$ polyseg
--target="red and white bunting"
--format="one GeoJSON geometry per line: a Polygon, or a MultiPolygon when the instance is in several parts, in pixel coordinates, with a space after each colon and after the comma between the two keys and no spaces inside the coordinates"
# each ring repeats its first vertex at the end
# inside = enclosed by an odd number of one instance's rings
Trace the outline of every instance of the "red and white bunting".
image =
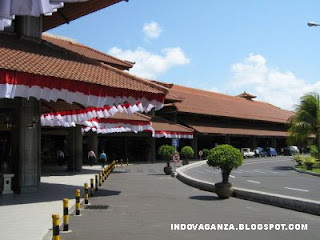
{"type": "Polygon", "coordinates": [[[21,0],[5,0],[0,2],[0,31],[4,31],[4,27],[11,26],[11,20],[15,19],[15,15],[32,16],[41,16],[42,14],[47,15],[52,15],[52,13],[56,12],[58,8],[64,7],[64,2],[83,2],[88,0],[27,0],[29,1],[21,0]]]}
{"type": "Polygon", "coordinates": [[[134,133],[145,131],[150,131],[154,132],[150,121],[131,120],[119,119],[102,119],[100,120],[96,119],[92,119],[84,122],[81,124],[87,127],[82,128],[82,131],[85,132],[91,131],[96,132],[100,134],[114,133],[131,132],[136,132],[134,133]]]}
{"type": "Polygon", "coordinates": [[[137,103],[133,106],[127,103],[127,104],[118,105],[118,107],[113,106],[113,107],[106,106],[102,108],[91,108],[81,109],[51,113],[43,114],[41,116],[41,126],[48,126],[52,127],[59,126],[73,126],[77,123],[81,123],[94,118],[100,119],[104,119],[112,117],[115,113],[121,113],[132,114],[136,112],[142,112],[143,108],[141,103],[137,103]]]}
{"type": "MultiPolygon", "coordinates": [[[[47,114],[46,121],[55,121],[64,118],[64,122],[71,123],[77,121],[81,122],[93,118],[89,115],[97,113],[97,117],[109,117],[113,115],[117,112],[133,113],[138,111],[143,112],[147,112],[154,108],[157,110],[162,108],[165,95],[161,94],[149,93],[126,89],[103,86],[96,84],[56,78],[12,71],[0,70],[0,98],[7,98],[11,99],[17,97],[29,98],[33,97],[39,100],[42,99],[48,101],[56,101],[60,99],[70,103],[78,103],[86,107],[91,106],[99,109],[94,109],[90,108],[79,113],[70,111],[68,112],[47,114]]],[[[43,126],[55,125],[51,123],[43,126]]]]}
{"type": "Polygon", "coordinates": [[[87,127],[83,127],[81,131],[86,132],[90,131],[90,130],[99,134],[122,133],[125,132],[134,132],[136,133],[144,131],[151,131],[153,130],[151,126],[138,126],[127,124],[122,125],[124,126],[108,124],[104,127],[106,128],[87,127]]]}
{"type": "Polygon", "coordinates": [[[153,137],[158,138],[163,138],[161,137],[170,138],[187,139],[193,139],[193,133],[187,132],[178,132],[162,131],[155,131],[155,134],[154,132],[153,137]]]}

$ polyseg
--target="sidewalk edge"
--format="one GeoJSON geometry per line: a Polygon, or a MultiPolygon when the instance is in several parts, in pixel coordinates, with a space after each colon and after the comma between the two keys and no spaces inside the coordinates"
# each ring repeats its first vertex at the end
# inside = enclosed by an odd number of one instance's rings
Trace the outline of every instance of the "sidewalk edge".
{"type": "MultiPolygon", "coordinates": [[[[320,216],[320,202],[312,200],[281,195],[252,190],[233,187],[233,197],[248,200],[280,207],[297,211],[304,212],[320,216]]],[[[211,192],[215,192],[214,183],[204,181],[191,177],[184,173],[184,171],[197,166],[202,165],[206,163],[206,161],[201,161],[181,167],[177,169],[177,178],[184,183],[193,187],[198,188],[202,190],[211,192]]]]}

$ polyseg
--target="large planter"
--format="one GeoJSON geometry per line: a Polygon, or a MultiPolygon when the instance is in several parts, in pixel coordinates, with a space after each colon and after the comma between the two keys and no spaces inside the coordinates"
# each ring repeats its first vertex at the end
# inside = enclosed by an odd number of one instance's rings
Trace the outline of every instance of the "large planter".
{"type": "Polygon", "coordinates": [[[183,161],[182,159],[182,164],[185,165],[189,164],[189,160],[188,159],[184,159],[183,161]]]}
{"type": "Polygon", "coordinates": [[[215,186],[215,191],[219,198],[222,199],[226,199],[230,197],[233,191],[232,184],[230,183],[225,183],[219,182],[221,183],[216,183],[215,186]]]}
{"type": "Polygon", "coordinates": [[[164,167],[164,171],[166,175],[170,175],[173,171],[173,169],[170,165],[170,162],[169,164],[168,162],[166,167],[164,167]]]}

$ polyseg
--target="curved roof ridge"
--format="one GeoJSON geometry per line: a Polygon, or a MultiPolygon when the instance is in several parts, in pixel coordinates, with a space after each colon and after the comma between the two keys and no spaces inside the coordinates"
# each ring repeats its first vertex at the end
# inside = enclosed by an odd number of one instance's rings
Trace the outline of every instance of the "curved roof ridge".
{"type": "Polygon", "coordinates": [[[153,83],[151,80],[148,80],[144,78],[139,77],[133,74],[127,73],[129,72],[122,71],[116,68],[106,64],[102,63],[100,63],[102,67],[104,67],[121,75],[127,77],[131,78],[133,80],[137,81],[142,82],[151,87],[157,88],[158,90],[163,91],[167,93],[168,93],[168,89],[158,84],[153,83]]]}
{"type": "MultiPolygon", "coordinates": [[[[88,57],[98,60],[108,63],[113,64],[120,65],[127,68],[128,69],[132,68],[134,64],[129,61],[123,60],[110,55],[101,51],[99,51],[83,44],[74,39],[62,36],[49,33],[44,33],[42,37],[45,40],[52,43],[53,45],[58,44],[60,47],[67,48],[67,50],[73,50],[64,45],[67,44],[74,45],[78,47],[83,48],[90,51],[96,53],[94,54],[103,55],[98,59],[98,57],[95,58],[91,56],[91,57],[89,55],[89,53],[87,54],[84,53],[85,56],[88,57]],[[106,58],[111,58],[114,62],[111,61],[106,58]],[[56,42],[60,40],[60,44],[56,42]],[[104,57],[107,59],[102,59],[102,56],[104,57]],[[63,46],[60,45],[64,44],[63,46]]],[[[80,54],[82,53],[76,52],[80,54]]]]}
{"type": "MultiPolygon", "coordinates": [[[[246,103],[253,104],[257,103],[258,104],[265,104],[284,111],[292,112],[294,112],[286,109],[283,109],[270,103],[258,100],[256,100],[248,101],[247,99],[236,96],[226,94],[212,91],[209,90],[199,89],[191,87],[179,85],[174,84],[171,90],[173,91],[177,91],[184,92],[184,91],[179,89],[175,89],[175,86],[182,88],[187,88],[185,89],[194,90],[198,92],[187,92],[185,93],[194,94],[207,97],[217,98],[219,97],[214,95],[216,95],[223,96],[232,100],[242,101],[246,103]],[[206,94],[201,94],[201,92],[208,93],[206,94]]],[[[181,96],[180,96],[178,97],[182,97],[183,100],[185,98],[181,96]]]]}

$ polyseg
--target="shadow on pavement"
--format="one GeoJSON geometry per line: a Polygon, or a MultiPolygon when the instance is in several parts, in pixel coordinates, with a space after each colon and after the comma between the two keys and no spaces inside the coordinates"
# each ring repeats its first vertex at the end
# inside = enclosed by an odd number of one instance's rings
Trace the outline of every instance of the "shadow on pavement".
{"type": "Polygon", "coordinates": [[[49,166],[51,165],[45,165],[41,166],[41,176],[73,176],[81,174],[98,174],[102,169],[99,168],[98,170],[97,166],[99,165],[94,165],[91,170],[90,167],[91,166],[82,166],[84,167],[82,170],[78,171],[68,171],[66,165],[59,166],[57,165],[49,166]]]}
{"type": "MultiPolygon", "coordinates": [[[[21,204],[39,203],[44,202],[48,202],[57,201],[61,200],[65,198],[71,199],[75,199],[75,193],[78,188],[81,192],[81,197],[83,197],[84,191],[82,186],[78,186],[62,184],[48,183],[41,183],[37,192],[33,193],[16,194],[8,195],[0,195],[0,206],[5,206],[21,204]]],[[[122,192],[102,189],[98,189],[95,196],[105,196],[118,195],[122,192]]]]}
{"type": "Polygon", "coordinates": [[[277,166],[272,168],[273,170],[284,171],[292,171],[292,167],[290,166],[277,166]]]}
{"type": "Polygon", "coordinates": [[[188,197],[193,200],[208,201],[217,200],[221,200],[220,198],[212,195],[196,195],[198,196],[194,196],[188,197]]]}

